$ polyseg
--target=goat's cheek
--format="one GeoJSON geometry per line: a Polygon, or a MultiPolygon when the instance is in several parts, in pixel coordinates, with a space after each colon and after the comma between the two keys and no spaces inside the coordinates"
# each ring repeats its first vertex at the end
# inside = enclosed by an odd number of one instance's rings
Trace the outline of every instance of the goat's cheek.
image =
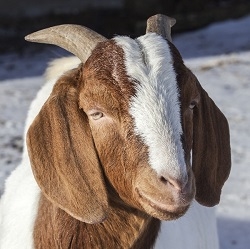
{"type": "Polygon", "coordinates": [[[115,146],[117,143],[117,138],[116,134],[114,130],[110,129],[96,128],[98,129],[93,129],[92,132],[93,137],[97,152],[102,165],[104,169],[109,167],[113,168],[117,164],[117,160],[116,158],[119,151],[117,150],[117,146],[115,146]]]}
{"type": "Polygon", "coordinates": [[[120,136],[119,132],[117,131],[117,127],[114,125],[107,125],[100,127],[92,126],[92,133],[97,152],[102,166],[106,176],[110,181],[113,186],[115,181],[122,182],[122,177],[120,177],[126,170],[122,167],[124,159],[124,143],[120,136]]]}

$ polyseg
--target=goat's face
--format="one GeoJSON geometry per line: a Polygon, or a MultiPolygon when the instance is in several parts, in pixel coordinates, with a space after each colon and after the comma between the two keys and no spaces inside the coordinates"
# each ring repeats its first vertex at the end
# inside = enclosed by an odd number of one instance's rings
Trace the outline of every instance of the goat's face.
{"type": "Polygon", "coordinates": [[[39,185],[47,198],[77,219],[90,223],[101,221],[107,216],[111,194],[115,191],[124,204],[139,209],[159,219],[175,219],[185,213],[194,197],[202,204],[209,206],[218,203],[222,186],[228,175],[230,167],[230,152],[228,127],[226,119],[201,87],[194,75],[185,67],[179,54],[172,44],[156,34],[148,34],[135,40],[125,37],[118,37],[112,40],[101,42],[94,50],[84,65],[60,78],[57,82],[50,97],[29,129],[27,140],[30,158],[34,174],[39,185]],[[192,151],[192,170],[190,155],[192,151]]]}
{"type": "Polygon", "coordinates": [[[186,211],[195,193],[193,174],[190,167],[189,149],[185,156],[182,138],[182,131],[180,111],[179,92],[173,67],[173,62],[167,42],[159,36],[152,34],[144,36],[139,40],[150,46],[158,46],[157,50],[146,47],[144,51],[136,41],[123,37],[102,43],[95,49],[85,65],[82,81],[83,85],[80,91],[80,105],[87,114],[98,155],[106,176],[108,180],[125,202],[136,207],[142,208],[150,214],[158,218],[165,219],[177,218],[186,211]],[[120,42],[133,48],[126,50],[120,42]],[[131,69],[140,71],[129,75],[131,69]],[[168,58],[162,56],[162,52],[167,52],[168,58]],[[151,67],[158,67],[159,71],[149,68],[151,67]],[[152,53],[154,61],[149,57],[152,53]],[[146,56],[148,61],[143,61],[146,56]],[[160,44],[155,45],[156,41],[160,44]]]}

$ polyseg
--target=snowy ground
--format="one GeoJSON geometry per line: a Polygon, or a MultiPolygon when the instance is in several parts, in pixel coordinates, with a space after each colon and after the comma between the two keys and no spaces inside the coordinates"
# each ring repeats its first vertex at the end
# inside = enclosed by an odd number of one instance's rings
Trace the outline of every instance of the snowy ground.
{"type": "MultiPolygon", "coordinates": [[[[221,203],[217,208],[218,224],[221,245],[221,249],[250,249],[250,130],[250,113],[249,109],[250,103],[250,16],[241,19],[218,23],[198,31],[186,33],[173,38],[174,42],[183,56],[186,63],[194,72],[203,86],[227,117],[230,125],[231,133],[232,160],[233,165],[230,177],[224,188],[221,203]]],[[[20,161],[20,157],[22,149],[22,136],[25,118],[29,104],[42,84],[42,79],[41,75],[48,61],[52,58],[60,56],[64,52],[53,48],[47,48],[40,52],[29,51],[22,54],[14,54],[0,55],[0,196],[3,191],[4,185],[4,180],[20,161]]]]}

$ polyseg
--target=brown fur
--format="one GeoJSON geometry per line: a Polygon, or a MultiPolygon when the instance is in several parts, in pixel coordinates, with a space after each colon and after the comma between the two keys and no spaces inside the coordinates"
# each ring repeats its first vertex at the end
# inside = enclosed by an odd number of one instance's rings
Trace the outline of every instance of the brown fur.
{"type": "Polygon", "coordinates": [[[165,182],[151,169],[148,163],[148,149],[134,132],[134,124],[129,112],[129,99],[136,94],[134,85],[139,83],[131,82],[126,75],[123,51],[112,40],[99,44],[85,64],[61,77],[57,82],[49,98],[28,131],[27,140],[29,154],[34,175],[43,193],[34,230],[35,248],[151,248],[155,241],[160,225],[159,219],[169,220],[178,218],[186,212],[195,192],[194,179],[190,164],[190,151],[193,150],[193,169],[195,177],[197,190],[196,199],[207,205],[214,205],[218,200],[222,186],[229,172],[229,160],[223,157],[230,157],[229,142],[229,136],[224,116],[214,105],[191,72],[184,66],[177,50],[172,46],[175,60],[174,65],[181,94],[182,125],[184,130],[183,143],[189,175],[189,181],[185,189],[181,193],[165,182]],[[107,117],[106,121],[98,126],[93,122],[87,114],[91,108],[99,108],[107,117]],[[142,192],[162,203],[170,209],[164,210],[156,207],[142,196],[142,192]],[[218,153],[212,150],[204,156],[204,150],[210,150],[216,140],[218,144],[218,153]],[[194,111],[190,110],[189,105],[194,99],[197,103],[194,111]],[[220,123],[226,131],[221,135],[220,123]],[[210,135],[204,135],[207,128],[210,135]],[[209,107],[215,114],[209,113],[209,107]],[[207,113],[212,116],[206,118],[207,113]]]}
{"type": "Polygon", "coordinates": [[[101,223],[93,224],[87,224],[75,219],[59,208],[56,207],[43,196],[40,202],[39,214],[36,221],[34,233],[35,248],[40,249],[49,248],[58,249],[56,248],[71,249],[90,249],[94,248],[107,249],[113,248],[122,249],[128,248],[135,249],[148,249],[152,248],[160,226],[160,221],[141,212],[135,209],[122,205],[119,203],[110,202],[110,213],[108,219],[101,223]]]}
{"type": "Polygon", "coordinates": [[[170,43],[171,49],[175,60],[174,65],[177,75],[177,80],[180,90],[180,97],[182,117],[182,122],[184,133],[183,141],[186,153],[187,160],[189,161],[191,148],[192,150],[192,169],[194,173],[196,182],[196,200],[201,204],[207,206],[213,206],[219,203],[222,188],[229,175],[231,167],[231,154],[229,128],[227,120],[223,114],[218,108],[202,87],[197,79],[189,69],[185,67],[177,49],[170,43]],[[189,106],[192,102],[196,102],[195,107],[191,111],[189,106]]]}
{"type": "Polygon", "coordinates": [[[64,77],[56,84],[50,97],[47,101],[31,126],[28,133],[27,142],[30,158],[34,175],[43,192],[49,200],[56,204],[76,218],[91,223],[102,220],[106,217],[106,213],[108,205],[107,195],[104,186],[104,182],[101,170],[99,166],[99,160],[95,151],[90,129],[87,123],[87,117],[79,108],[76,101],[77,95],[76,85],[81,74],[80,69],[64,77]],[[83,200],[79,203],[79,196],[83,200]],[[84,136],[79,135],[84,131],[84,136]],[[90,176],[94,174],[95,178],[90,176]],[[89,177],[85,179],[87,174],[89,177]]]}

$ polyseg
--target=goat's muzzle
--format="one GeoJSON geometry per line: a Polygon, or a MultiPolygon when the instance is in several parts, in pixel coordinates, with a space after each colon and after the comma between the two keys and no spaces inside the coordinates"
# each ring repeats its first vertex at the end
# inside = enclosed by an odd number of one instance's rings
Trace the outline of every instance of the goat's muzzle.
{"type": "Polygon", "coordinates": [[[153,170],[144,168],[137,177],[135,186],[135,190],[136,196],[140,205],[144,211],[158,219],[165,220],[171,220],[176,219],[183,215],[188,209],[194,197],[195,193],[195,186],[193,174],[191,171],[188,175],[187,181],[181,181],[176,179],[163,177],[164,176],[158,176],[153,170]]]}

